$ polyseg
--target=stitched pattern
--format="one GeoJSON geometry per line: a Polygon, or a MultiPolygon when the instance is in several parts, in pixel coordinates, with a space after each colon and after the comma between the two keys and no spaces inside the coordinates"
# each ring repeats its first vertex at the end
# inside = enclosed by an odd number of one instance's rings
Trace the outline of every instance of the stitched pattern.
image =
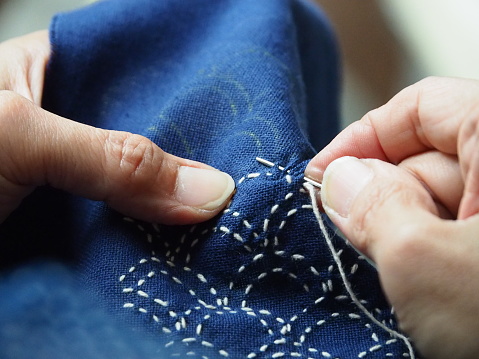
{"type": "MultiPolygon", "coordinates": [[[[411,357],[409,349],[401,340],[380,328],[353,303],[329,250],[317,228],[310,200],[303,186],[302,167],[284,168],[264,159],[257,159],[254,170],[237,180],[237,193],[227,209],[213,222],[180,228],[145,224],[125,218],[141,231],[151,249],[150,256],[139,259],[118,278],[119,288],[124,299],[123,307],[134,315],[140,315],[159,337],[168,355],[208,358],[224,357],[271,358],[293,357],[304,358],[346,358],[411,357]],[[248,206],[240,206],[242,194],[256,193],[259,197],[251,198],[248,206]],[[250,332],[251,343],[236,343],[235,338],[250,332]],[[205,252],[210,259],[204,261],[205,252]]],[[[373,295],[365,295],[369,288],[362,288],[357,298],[382,324],[394,329],[396,325],[390,309],[382,298],[377,300],[376,284],[367,279],[375,273],[366,261],[340,239],[336,238],[337,255],[343,259],[345,273],[352,285],[371,282],[373,295]]]]}

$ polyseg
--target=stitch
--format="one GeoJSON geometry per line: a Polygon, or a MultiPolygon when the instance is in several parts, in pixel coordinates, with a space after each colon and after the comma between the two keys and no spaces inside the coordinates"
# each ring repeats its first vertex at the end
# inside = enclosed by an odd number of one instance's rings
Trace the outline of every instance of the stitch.
{"type": "Polygon", "coordinates": [[[207,282],[206,278],[201,274],[199,273],[198,272],[197,277],[201,282],[206,283],[207,283],[207,282]]]}
{"type": "Polygon", "coordinates": [[[294,342],[293,344],[294,346],[298,346],[298,347],[302,346],[302,344],[297,342],[294,342]]]}
{"type": "Polygon", "coordinates": [[[148,278],[152,278],[155,274],[155,272],[154,271],[150,271],[147,275],[148,278]]]}
{"type": "Polygon", "coordinates": [[[259,313],[265,315],[271,315],[271,313],[267,310],[261,309],[263,310],[259,310],[259,313]]]}
{"type": "Polygon", "coordinates": [[[268,323],[263,319],[260,320],[260,321],[263,326],[268,326],[268,323]]]}
{"type": "Polygon", "coordinates": [[[245,178],[244,176],[241,178],[240,179],[238,182],[238,184],[240,184],[244,182],[245,178]]]}
{"type": "Polygon", "coordinates": [[[188,264],[189,263],[191,258],[190,253],[188,253],[186,257],[185,262],[188,264]]]}
{"type": "Polygon", "coordinates": [[[322,282],[322,288],[323,292],[326,292],[324,293],[328,292],[328,288],[326,284],[327,283],[322,282]]]}
{"type": "Polygon", "coordinates": [[[240,242],[244,242],[244,241],[240,234],[236,233],[235,234],[234,232],[233,237],[240,242]]]}
{"type": "Polygon", "coordinates": [[[286,354],[282,352],[278,352],[273,354],[272,353],[272,358],[277,358],[282,357],[286,354]]]}
{"type": "Polygon", "coordinates": [[[137,286],[142,286],[145,282],[145,280],[144,279],[140,279],[137,284],[137,286]]]}
{"type": "Polygon", "coordinates": [[[286,200],[289,200],[293,195],[293,193],[291,192],[287,194],[286,195],[284,199],[286,200]]]}
{"type": "Polygon", "coordinates": [[[166,275],[168,275],[168,272],[164,270],[161,270],[160,273],[166,275]]]}
{"type": "Polygon", "coordinates": [[[313,208],[312,205],[302,205],[301,208],[304,209],[312,209],[313,208]]]}
{"type": "Polygon", "coordinates": [[[133,273],[131,272],[135,271],[136,268],[134,266],[130,267],[131,268],[127,271],[130,273],[133,273]]]}
{"type": "Polygon", "coordinates": [[[238,212],[234,212],[233,211],[232,216],[237,217],[241,214],[238,212]]]}
{"type": "Polygon", "coordinates": [[[287,326],[283,326],[280,331],[280,332],[282,335],[286,335],[288,331],[287,328],[287,326]]]}
{"type": "Polygon", "coordinates": [[[171,267],[175,267],[175,264],[174,263],[170,261],[166,261],[167,265],[169,265],[171,267]]]}
{"type": "Polygon", "coordinates": [[[337,313],[333,313],[332,312],[331,317],[335,317],[339,316],[339,313],[335,312],[337,313]]]}
{"type": "Polygon", "coordinates": [[[147,310],[143,308],[141,308],[137,309],[141,312],[146,314],[147,312],[147,310]]]}
{"type": "Polygon", "coordinates": [[[147,298],[150,296],[145,292],[140,290],[138,291],[137,292],[138,295],[143,297],[147,298]]]}
{"type": "Polygon", "coordinates": [[[329,279],[327,282],[328,288],[331,293],[333,290],[333,285],[332,280],[329,279]]]}
{"type": "Polygon", "coordinates": [[[305,335],[303,333],[300,337],[300,343],[304,343],[305,339],[305,335]]]}
{"type": "Polygon", "coordinates": [[[222,306],[223,304],[221,299],[219,298],[217,298],[216,301],[218,306],[222,306]]]}
{"type": "Polygon", "coordinates": [[[241,303],[241,307],[243,308],[247,307],[246,302],[246,300],[243,300],[241,303]]]}
{"type": "Polygon", "coordinates": [[[130,293],[134,291],[134,289],[130,287],[131,288],[125,288],[121,291],[124,293],[130,293]]]}
{"type": "MultiPolygon", "coordinates": [[[[274,239],[274,246],[278,246],[279,244],[279,240],[277,236],[275,236],[274,239]]],[[[280,229],[282,229],[281,227],[280,229]]]]}
{"type": "Polygon", "coordinates": [[[305,257],[302,255],[298,254],[294,254],[290,257],[294,260],[303,260],[305,257]]]}
{"type": "Polygon", "coordinates": [[[264,345],[262,346],[261,346],[259,350],[262,352],[264,352],[268,349],[268,345],[264,345]]]}
{"type": "Polygon", "coordinates": [[[190,272],[191,270],[191,268],[185,266],[184,268],[183,266],[183,270],[187,272],[190,272]]]}
{"type": "Polygon", "coordinates": [[[230,230],[226,227],[225,226],[221,226],[220,229],[222,231],[227,234],[231,233],[230,232],[230,230]]]}
{"type": "Polygon", "coordinates": [[[369,348],[369,351],[372,352],[376,351],[382,348],[382,346],[378,344],[379,345],[372,346],[374,347],[369,348]]]}
{"type": "Polygon", "coordinates": [[[265,238],[263,244],[262,245],[263,247],[267,247],[269,243],[269,242],[268,238],[265,238]]]}
{"type": "Polygon", "coordinates": [[[153,301],[158,304],[165,307],[169,305],[168,301],[164,301],[157,298],[156,297],[153,301]]]}
{"type": "Polygon", "coordinates": [[[271,336],[275,335],[274,334],[272,330],[270,329],[268,329],[268,334],[271,336]]]}
{"type": "Polygon", "coordinates": [[[276,320],[280,323],[284,324],[285,322],[285,320],[279,317],[277,317],[276,320]]]}
{"type": "Polygon", "coordinates": [[[173,311],[169,311],[169,312],[170,317],[177,317],[177,313],[176,313],[173,311]]]}
{"type": "Polygon", "coordinates": [[[259,157],[254,158],[260,163],[268,167],[274,167],[275,165],[274,163],[259,157]]]}
{"type": "Polygon", "coordinates": [[[255,353],[252,353],[248,354],[247,358],[250,359],[252,359],[256,357],[256,354],[255,353]]]}
{"type": "Polygon", "coordinates": [[[289,185],[290,184],[292,183],[292,179],[291,175],[287,174],[285,177],[285,178],[289,185]]]}
{"type": "Polygon", "coordinates": [[[389,344],[387,345],[395,343],[397,342],[397,339],[389,339],[391,340],[388,340],[387,339],[386,344],[389,344]]]}
{"type": "Polygon", "coordinates": [[[352,319],[360,319],[361,317],[360,315],[353,313],[349,313],[348,316],[352,319]]]}
{"type": "Polygon", "coordinates": [[[250,223],[246,220],[243,220],[243,224],[249,229],[252,227],[250,223]]]}
{"type": "Polygon", "coordinates": [[[313,274],[317,276],[320,276],[320,274],[315,267],[311,266],[310,269],[313,274]]]}
{"type": "Polygon", "coordinates": [[[306,292],[309,292],[310,290],[308,285],[306,284],[304,284],[303,287],[306,292]]]}
{"type": "Polygon", "coordinates": [[[351,268],[351,269],[350,273],[353,274],[355,274],[358,268],[358,264],[354,264],[351,268]]]}
{"type": "Polygon", "coordinates": [[[249,246],[245,245],[242,246],[247,250],[247,251],[251,253],[252,251],[252,250],[249,246]]]}
{"type": "Polygon", "coordinates": [[[316,325],[319,326],[323,325],[326,321],[325,320],[321,320],[317,322],[316,325]]]}
{"type": "Polygon", "coordinates": [[[152,236],[149,232],[147,235],[147,239],[148,243],[150,243],[151,245],[153,238],[152,236]]]}
{"type": "Polygon", "coordinates": [[[158,323],[159,321],[159,320],[158,316],[154,315],[152,315],[153,320],[158,323]]]}
{"type": "Polygon", "coordinates": [[[256,317],[256,314],[253,312],[247,312],[246,314],[251,316],[256,317]]]}
{"type": "Polygon", "coordinates": [[[340,301],[348,299],[348,296],[344,295],[339,295],[334,298],[339,301],[340,301]]]}
{"type": "Polygon", "coordinates": [[[251,173],[246,176],[248,179],[256,178],[257,177],[261,175],[261,173],[256,172],[258,173],[251,173]]]}
{"type": "Polygon", "coordinates": [[[288,211],[287,215],[288,217],[296,213],[297,211],[297,209],[293,209],[289,211],[288,211]]]}
{"type": "Polygon", "coordinates": [[[183,284],[178,278],[173,276],[172,278],[175,282],[179,284],[183,284]]]}
{"type": "Polygon", "coordinates": [[[256,261],[264,257],[264,254],[260,254],[262,253],[258,254],[253,257],[253,261],[256,261]]]}
{"type": "Polygon", "coordinates": [[[121,275],[119,278],[119,282],[123,282],[126,277],[126,275],[121,275]]]}
{"type": "Polygon", "coordinates": [[[264,222],[263,227],[263,231],[266,232],[268,231],[269,219],[265,219],[264,222]]]}
{"type": "Polygon", "coordinates": [[[142,225],[138,224],[137,227],[140,231],[144,232],[145,230],[145,229],[142,225]]]}
{"type": "Polygon", "coordinates": [[[191,310],[190,308],[189,310],[185,311],[185,315],[190,315],[192,311],[191,310]]]}
{"type": "Polygon", "coordinates": [[[296,352],[291,352],[290,355],[292,357],[301,357],[302,355],[300,353],[296,352]]]}
{"type": "Polygon", "coordinates": [[[308,327],[303,331],[308,334],[312,331],[312,328],[311,327],[308,327]]]}
{"type": "Polygon", "coordinates": [[[274,254],[279,256],[283,256],[285,252],[283,251],[275,251],[274,254]]]}
{"type": "Polygon", "coordinates": [[[174,341],[171,341],[165,344],[165,348],[169,348],[168,347],[173,345],[174,343],[174,341]]]}
{"type": "Polygon", "coordinates": [[[199,242],[199,238],[197,238],[193,240],[190,246],[192,248],[199,242]]]}
{"type": "Polygon", "coordinates": [[[297,276],[296,275],[292,273],[288,273],[288,276],[294,279],[297,279],[297,276]]]}
{"type": "Polygon", "coordinates": [[[184,343],[188,343],[195,342],[196,340],[196,338],[186,338],[182,339],[183,344],[184,343]]]}
{"type": "Polygon", "coordinates": [[[207,341],[204,341],[204,340],[200,343],[204,346],[210,348],[214,347],[215,346],[211,343],[207,341]]]}
{"type": "Polygon", "coordinates": [[[212,287],[211,289],[210,287],[210,292],[212,295],[216,295],[217,294],[216,289],[212,287]]]}
{"type": "Polygon", "coordinates": [[[386,354],[387,357],[391,357],[395,355],[391,353],[386,353],[386,354]]]}
{"type": "Polygon", "coordinates": [[[272,272],[281,272],[284,270],[281,268],[274,268],[273,267],[272,272]]]}
{"type": "Polygon", "coordinates": [[[134,304],[132,303],[124,303],[123,308],[133,308],[134,306],[134,304]]]}
{"type": "Polygon", "coordinates": [[[165,334],[171,334],[172,332],[169,328],[163,327],[162,330],[165,334]]]}
{"type": "Polygon", "coordinates": [[[286,169],[282,166],[279,166],[278,164],[278,169],[281,169],[279,170],[283,171],[286,169]]]}
{"type": "Polygon", "coordinates": [[[249,293],[251,290],[253,286],[254,285],[251,284],[247,285],[247,286],[245,290],[245,295],[249,294],[249,293]]]}
{"type": "Polygon", "coordinates": [[[274,205],[273,205],[270,211],[271,214],[274,214],[277,210],[279,207],[279,206],[280,205],[276,204],[274,205]]]}
{"type": "Polygon", "coordinates": [[[258,238],[259,236],[259,234],[255,232],[253,232],[253,234],[254,238],[258,238]]]}
{"type": "Polygon", "coordinates": [[[379,339],[376,333],[372,333],[372,335],[371,336],[374,341],[379,342],[379,339]]]}
{"type": "Polygon", "coordinates": [[[283,229],[286,223],[286,221],[284,220],[280,223],[279,228],[280,230],[283,229]]]}
{"type": "Polygon", "coordinates": [[[330,265],[328,268],[328,272],[332,273],[330,272],[332,272],[334,268],[333,265],[330,265]]]}
{"type": "Polygon", "coordinates": [[[260,280],[267,276],[267,273],[262,273],[256,278],[259,280],[260,280]]]}
{"type": "Polygon", "coordinates": [[[219,354],[225,357],[227,357],[230,355],[224,350],[219,350],[219,354]]]}
{"type": "Polygon", "coordinates": [[[364,358],[367,354],[367,352],[361,352],[360,354],[359,352],[358,358],[364,358]]]}
{"type": "Polygon", "coordinates": [[[291,317],[289,321],[292,322],[296,321],[298,318],[298,316],[297,315],[293,315],[295,316],[291,317]]]}
{"type": "Polygon", "coordinates": [[[243,264],[238,270],[238,273],[242,273],[240,272],[244,271],[245,267],[243,264]]]}
{"type": "Polygon", "coordinates": [[[183,316],[180,321],[181,323],[182,328],[186,328],[186,320],[183,316]]]}
{"type": "Polygon", "coordinates": [[[319,351],[317,349],[313,348],[308,348],[309,353],[310,352],[316,353],[319,351]]]}
{"type": "Polygon", "coordinates": [[[353,291],[344,271],[341,260],[339,257],[339,251],[336,251],[329,236],[329,234],[325,227],[317,206],[315,192],[313,185],[305,183],[304,186],[309,191],[311,202],[313,206],[313,212],[323,233],[324,237],[336,263],[346,290],[357,307],[371,320],[377,325],[386,331],[390,334],[403,340],[407,347],[411,357],[414,358],[414,352],[409,341],[405,336],[386,326],[376,319],[358,299],[353,291]]]}

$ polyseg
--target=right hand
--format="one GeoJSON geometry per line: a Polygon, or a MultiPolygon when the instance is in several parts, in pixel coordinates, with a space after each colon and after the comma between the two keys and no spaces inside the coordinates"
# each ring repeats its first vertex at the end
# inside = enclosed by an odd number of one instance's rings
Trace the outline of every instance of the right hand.
{"type": "Polygon", "coordinates": [[[429,78],[405,89],[383,106],[370,112],[342,132],[312,160],[305,171],[305,175],[322,183],[321,200],[327,214],[354,246],[371,258],[377,265],[382,285],[386,295],[396,312],[400,326],[411,338],[424,357],[434,359],[475,359],[479,357],[479,100],[479,81],[441,78],[429,78]]]}
{"type": "Polygon", "coordinates": [[[48,35],[45,30],[0,44],[0,224],[36,186],[47,184],[90,199],[106,201],[110,206],[124,214],[147,221],[171,224],[188,224],[206,220],[217,214],[226,204],[234,191],[234,182],[230,176],[201,163],[180,158],[166,153],[145,137],[124,132],[103,130],[75,122],[50,113],[40,108],[45,67],[50,54],[48,35]]]}

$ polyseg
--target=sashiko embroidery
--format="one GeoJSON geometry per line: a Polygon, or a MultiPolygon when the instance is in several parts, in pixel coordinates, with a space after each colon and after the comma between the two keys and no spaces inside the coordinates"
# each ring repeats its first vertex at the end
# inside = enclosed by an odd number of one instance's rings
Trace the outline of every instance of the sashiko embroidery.
{"type": "Polygon", "coordinates": [[[167,226],[128,219],[104,205],[46,188],[38,189],[0,228],[2,262],[21,269],[0,279],[0,357],[73,358],[288,358],[411,358],[415,356],[408,339],[398,332],[393,312],[381,292],[376,270],[338,235],[326,218],[318,217],[302,172],[315,150],[326,144],[337,131],[337,57],[333,37],[322,14],[309,3],[301,1],[206,1],[106,0],[75,12],[56,16],[51,26],[52,58],[48,65],[43,106],[54,113],[98,127],[134,132],[148,137],[169,153],[205,162],[232,175],[238,188],[229,206],[213,220],[193,226],[167,226]],[[47,256],[51,260],[30,265],[27,260],[47,256]],[[63,343],[84,343],[74,347],[63,343]]]}

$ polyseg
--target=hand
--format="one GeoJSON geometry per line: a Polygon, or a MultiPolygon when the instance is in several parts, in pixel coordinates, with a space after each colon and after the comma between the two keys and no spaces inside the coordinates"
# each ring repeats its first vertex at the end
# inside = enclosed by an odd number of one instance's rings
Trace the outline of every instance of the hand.
{"type": "Polygon", "coordinates": [[[441,78],[428,78],[403,90],[385,105],[370,112],[342,132],[309,163],[305,175],[322,183],[321,198],[323,209],[355,247],[371,258],[377,265],[382,285],[388,299],[395,308],[401,328],[410,335],[419,351],[427,358],[477,358],[479,353],[479,247],[477,238],[479,229],[479,81],[441,78]]]}
{"type": "Polygon", "coordinates": [[[234,182],[231,177],[204,164],[176,157],[166,153],[145,137],[124,132],[103,130],[75,122],[48,112],[40,108],[45,68],[50,51],[47,31],[43,31],[1,43],[0,46],[0,224],[36,186],[47,184],[95,200],[103,200],[120,212],[147,221],[171,224],[184,224],[204,221],[216,215],[226,204],[234,189],[234,182]]]}

